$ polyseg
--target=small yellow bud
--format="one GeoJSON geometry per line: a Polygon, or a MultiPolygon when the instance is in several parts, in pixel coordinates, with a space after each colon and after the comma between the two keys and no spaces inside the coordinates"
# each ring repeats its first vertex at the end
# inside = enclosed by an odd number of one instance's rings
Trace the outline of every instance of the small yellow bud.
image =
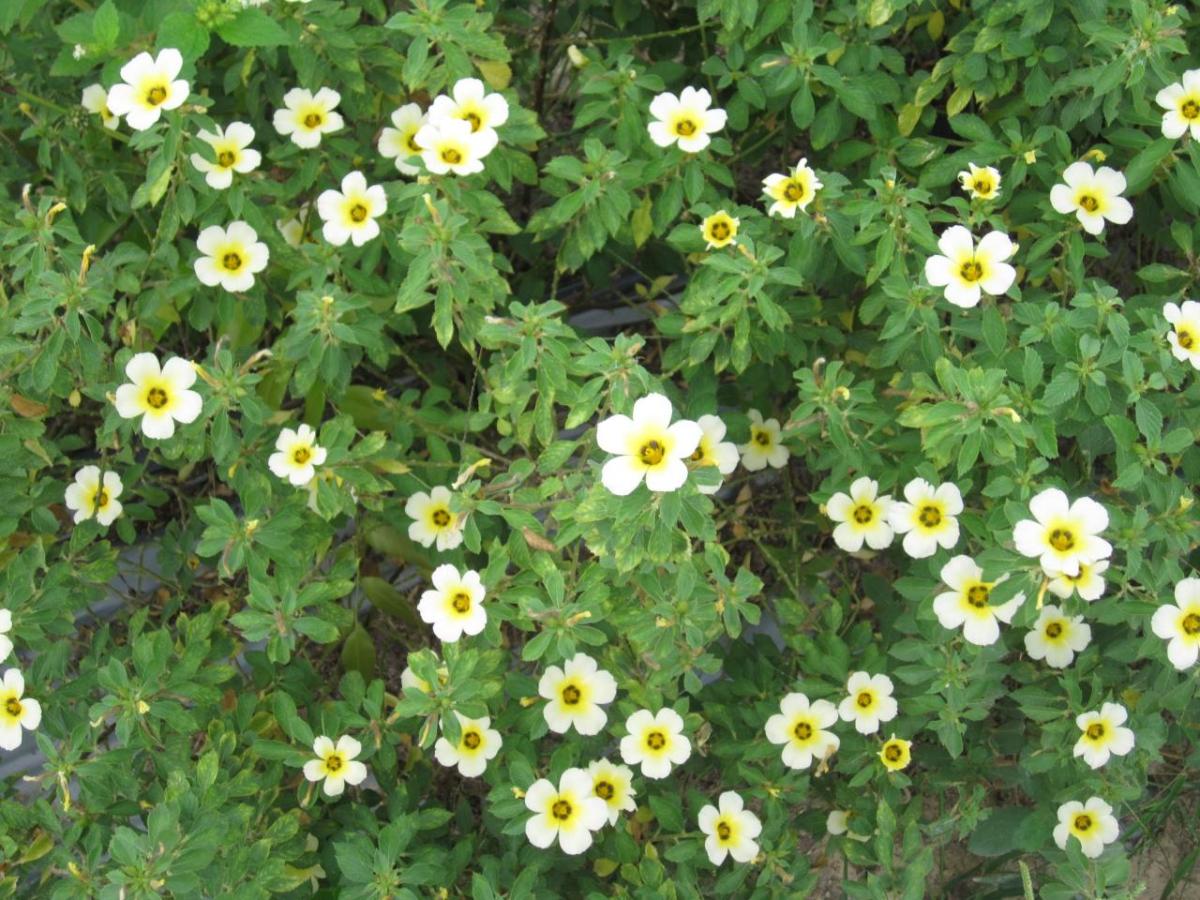
{"type": "Polygon", "coordinates": [[[523,799],[525,795],[525,792],[514,785],[511,789],[515,799],[523,799]]]}
{"type": "Polygon", "coordinates": [[[1030,165],[1034,164],[1037,158],[1036,150],[1030,150],[1025,152],[1024,157],[1025,162],[1030,165]]]}
{"type": "Polygon", "coordinates": [[[588,58],[573,44],[567,48],[567,56],[572,65],[578,68],[582,68],[588,64],[588,58]]]}
{"type": "Polygon", "coordinates": [[[1099,162],[1104,162],[1106,159],[1106,154],[1101,150],[1097,148],[1093,148],[1083,155],[1083,159],[1093,159],[1099,162]]]}
{"type": "Polygon", "coordinates": [[[68,397],[68,403],[73,408],[78,408],[81,403],[81,394],[77,389],[73,389],[68,397]]]}

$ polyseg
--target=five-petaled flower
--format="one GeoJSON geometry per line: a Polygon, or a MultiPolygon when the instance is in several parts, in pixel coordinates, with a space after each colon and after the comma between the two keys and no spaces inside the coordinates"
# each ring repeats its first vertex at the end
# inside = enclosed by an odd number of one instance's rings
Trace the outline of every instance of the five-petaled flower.
{"type": "Polygon", "coordinates": [[[544,717],[550,729],[557,733],[566,733],[573,725],[581,735],[593,735],[599,733],[608,720],[603,706],[615,700],[617,687],[615,679],[609,672],[599,669],[595,659],[583,653],[577,653],[570,659],[565,661],[563,667],[549,666],[539,681],[538,694],[548,701],[543,708],[544,717]]]}
{"type": "Polygon", "coordinates": [[[123,507],[118,499],[124,488],[119,474],[113,471],[104,471],[102,480],[100,467],[88,464],[77,471],[74,482],[67,486],[65,493],[65,504],[74,514],[73,521],[77,524],[94,517],[101,526],[107,527],[121,514],[123,507]]]}
{"type": "Polygon", "coordinates": [[[1188,577],[1177,583],[1174,589],[1175,603],[1163,605],[1156,610],[1151,619],[1151,628],[1155,635],[1168,642],[1167,655],[1170,662],[1180,671],[1195,665],[1200,654],[1200,578],[1188,577]]]}
{"type": "Polygon", "coordinates": [[[303,770],[305,778],[311,782],[323,781],[323,791],[327,796],[336,797],[342,794],[347,783],[355,787],[367,778],[367,766],[356,758],[362,751],[361,743],[349,735],[343,735],[335,742],[326,735],[316,737],[312,749],[316,758],[305,763],[303,770]]]}
{"type": "Polygon", "coordinates": [[[260,152],[249,148],[256,135],[253,127],[243,122],[234,122],[224,129],[217,125],[215,133],[201,129],[196,136],[211,148],[212,160],[199,153],[193,153],[190,158],[193,166],[205,175],[205,180],[210,187],[220,190],[231,187],[234,173],[245,174],[257,168],[261,161],[260,152]]]}
{"type": "Polygon", "coordinates": [[[735,862],[749,863],[758,855],[759,846],[755,840],[762,832],[762,824],[758,817],[744,807],[744,801],[736,792],[726,791],[719,796],[717,806],[707,805],[698,812],[699,829],[706,835],[705,848],[712,865],[721,865],[727,857],[732,857],[735,862]]]}
{"type": "Polygon", "coordinates": [[[621,414],[614,415],[600,422],[597,428],[597,442],[601,449],[614,456],[603,465],[601,480],[606,489],[619,496],[625,496],[633,492],[644,480],[648,489],[655,492],[669,492],[680,488],[686,482],[688,471],[685,461],[698,447],[702,434],[700,426],[695,422],[683,420],[671,423],[673,411],[670,401],[662,394],[651,393],[635,402],[632,417],[621,414]]]}
{"type": "Polygon", "coordinates": [[[872,676],[864,671],[856,671],[849,677],[847,685],[848,696],[841,701],[838,708],[842,721],[853,722],[858,733],[866,735],[877,732],[882,722],[892,721],[898,713],[898,705],[892,695],[894,686],[890,678],[882,674],[872,676]]]}
{"type": "Polygon", "coordinates": [[[764,193],[774,202],[768,209],[768,216],[778,215],[790,219],[794,218],[798,211],[804,211],[813,200],[816,193],[823,185],[812,168],[808,166],[806,158],[802,158],[790,173],[785,174],[773,173],[763,179],[764,193]]]}
{"type": "Polygon", "coordinates": [[[1069,837],[1075,837],[1080,843],[1083,854],[1089,858],[1097,858],[1102,854],[1104,846],[1115,841],[1119,831],[1118,822],[1112,814],[1112,807],[1100,798],[1093,796],[1084,803],[1073,801],[1062,804],[1057,811],[1058,823],[1053,831],[1054,841],[1060,849],[1066,850],[1069,837]]]}
{"type": "Polygon", "coordinates": [[[419,492],[412,495],[406,503],[405,512],[413,520],[408,529],[409,538],[425,547],[436,544],[439,551],[451,550],[459,546],[463,539],[463,519],[450,508],[453,495],[449,489],[443,486],[434,486],[429,493],[419,492]]]}
{"type": "Polygon", "coordinates": [[[671,708],[662,708],[655,714],[644,708],[630,715],[626,722],[627,735],[620,740],[620,751],[623,761],[630,766],[640,765],[643,776],[654,779],[666,778],[674,765],[680,765],[688,759],[691,753],[691,743],[683,733],[684,725],[682,717],[671,708]]]}
{"type": "Polygon", "coordinates": [[[1084,621],[1082,616],[1068,616],[1056,606],[1046,605],[1041,609],[1039,617],[1025,637],[1024,641],[1027,653],[1035,660],[1045,659],[1046,663],[1055,668],[1065,668],[1072,663],[1076,654],[1086,649],[1091,639],[1091,628],[1084,621]]]}
{"type": "Polygon", "coordinates": [[[1180,81],[1166,86],[1158,92],[1155,99],[1157,104],[1164,109],[1161,126],[1163,136],[1172,139],[1177,139],[1190,132],[1191,139],[1200,141],[1200,68],[1184,71],[1180,81]]]}
{"type": "Polygon", "coordinates": [[[900,771],[907,767],[911,760],[911,741],[897,737],[894,733],[883,744],[878,752],[878,756],[885,768],[889,771],[900,771]]]}
{"type": "Polygon", "coordinates": [[[430,120],[419,129],[414,139],[421,150],[421,158],[428,171],[433,174],[442,175],[450,173],[464,177],[484,170],[483,159],[494,146],[486,134],[474,132],[469,122],[458,119],[449,119],[436,124],[430,120]]]}
{"type": "Polygon", "coordinates": [[[1087,162],[1079,161],[1070,165],[1063,173],[1063,183],[1054,185],[1051,190],[1050,198],[1053,209],[1062,214],[1075,214],[1082,227],[1090,234],[1097,235],[1103,231],[1106,220],[1119,225],[1129,223],[1134,213],[1130,203],[1121,195],[1127,186],[1124,174],[1104,165],[1095,170],[1087,162]]]}
{"type": "Polygon", "coordinates": [[[311,149],[320,145],[323,135],[340,130],[344,125],[342,116],[334,111],[340,102],[340,94],[330,88],[322,87],[314,94],[307,89],[293,88],[284,95],[284,108],[274,111],[273,124],[279,135],[289,136],[293,143],[304,149],[311,149]]]}
{"type": "Polygon", "coordinates": [[[761,413],[756,409],[750,409],[748,413],[750,440],[740,447],[741,463],[749,471],[761,471],[769,465],[773,468],[784,468],[790,457],[790,452],[782,440],[780,422],[775,418],[763,419],[761,413]]]}
{"type": "MultiPolygon", "coordinates": [[[[703,467],[715,467],[722,476],[732,473],[737,467],[739,460],[739,454],[737,446],[731,442],[724,441],[726,434],[726,424],[716,415],[703,415],[696,421],[701,431],[701,436],[696,448],[688,459],[693,465],[703,467]]],[[[719,490],[720,484],[697,487],[701,493],[712,494],[719,490]]]]}
{"type": "Polygon", "coordinates": [[[1094,769],[1098,769],[1109,761],[1111,755],[1125,756],[1133,749],[1135,742],[1135,733],[1124,725],[1129,715],[1123,705],[1105,702],[1099,711],[1086,712],[1076,717],[1076,724],[1082,734],[1074,746],[1073,755],[1082,758],[1087,765],[1094,769]]]}
{"type": "Polygon", "coordinates": [[[956,517],[964,510],[961,494],[955,483],[947,482],[935,487],[925,479],[915,478],[907,483],[904,489],[905,501],[894,501],[887,517],[895,533],[904,534],[903,549],[912,558],[925,558],[933,555],[939,546],[951,550],[959,540],[959,525],[956,517]]]}
{"type": "Polygon", "coordinates": [[[461,572],[452,564],[443,564],[434,569],[431,577],[433,588],[423,592],[418,603],[418,611],[423,621],[431,625],[438,639],[448,643],[457,641],[464,635],[472,636],[480,633],[486,625],[487,617],[483,604],[486,590],[477,571],[471,570],[461,572]]]}
{"type": "Polygon", "coordinates": [[[9,668],[4,673],[0,688],[0,749],[9,750],[16,750],[22,742],[22,729],[30,731],[36,730],[40,724],[42,712],[38,701],[24,696],[25,684],[21,674],[16,668],[9,668]]]}
{"type": "Polygon", "coordinates": [[[422,148],[415,140],[417,134],[428,120],[418,104],[410,103],[397,108],[391,115],[392,126],[383,128],[378,141],[378,149],[383,158],[392,158],[398,171],[406,175],[418,175],[422,169],[413,163],[420,160],[422,148]]]}
{"type": "Polygon", "coordinates": [[[1099,536],[1109,525],[1108,513],[1102,505],[1087,497],[1080,498],[1071,503],[1064,492],[1056,488],[1049,488],[1034,496],[1029,505],[1033,519],[1022,520],[1014,527],[1013,538],[1018,552],[1027,557],[1038,558],[1045,572],[1053,576],[1059,573],[1077,575],[1081,563],[1093,563],[1111,556],[1111,543],[1099,536]]]}
{"type": "Polygon", "coordinates": [[[765,728],[766,737],[771,743],[783,745],[782,762],[791,769],[808,769],[816,761],[826,760],[840,747],[840,739],[828,730],[839,720],[838,710],[831,702],[821,699],[812,702],[804,693],[789,693],[783,697],[780,703],[780,712],[768,718],[765,728]]]}
{"type": "Polygon", "coordinates": [[[894,532],[889,520],[893,501],[890,495],[878,495],[878,482],[864,475],[852,483],[848,493],[834,493],[825,504],[826,512],[831,520],[838,523],[833,532],[833,538],[838,547],[848,552],[859,552],[865,542],[872,550],[886,549],[893,542],[894,532]]]}
{"type": "Polygon", "coordinates": [[[1018,593],[1004,603],[992,604],[990,595],[995,586],[1008,578],[1007,573],[992,581],[984,581],[982,570],[970,556],[958,555],[949,560],[941,569],[940,577],[951,590],[940,594],[934,599],[933,609],[941,625],[948,629],[962,628],[964,638],[971,644],[986,646],[993,644],[998,640],[1000,632],[998,622],[1009,623],[1025,599],[1024,593],[1018,593]]]}
{"type": "Polygon", "coordinates": [[[202,229],[197,238],[197,248],[203,255],[194,262],[194,271],[199,281],[209,287],[220,286],[230,293],[242,293],[253,287],[256,273],[263,271],[266,267],[269,259],[269,249],[265,243],[258,241],[257,232],[245,221],[233,221],[226,229],[215,225],[202,229]]]}
{"type": "Polygon", "coordinates": [[[440,95],[433,100],[428,112],[428,121],[439,127],[448,122],[459,121],[466,122],[477,139],[478,156],[485,156],[493,150],[499,141],[495,130],[507,121],[509,113],[508,103],[500,93],[488,94],[483,82],[476,78],[461,78],[453,85],[450,96],[440,95]]]}
{"type": "Polygon", "coordinates": [[[652,141],[661,148],[677,143],[680,149],[688,153],[696,153],[706,148],[711,140],[710,135],[723,129],[727,118],[724,110],[711,107],[712,99],[709,91],[686,86],[678,97],[670,93],[663,93],[656,96],[650,104],[649,111],[654,120],[649,123],[648,130],[652,141]]]}
{"type": "Polygon", "coordinates": [[[438,738],[434,750],[437,761],[447,768],[457,767],[459,774],[464,777],[479,777],[486,769],[487,763],[499,753],[503,742],[499,732],[490,728],[490,717],[468,718],[455,711],[455,715],[460,727],[460,734],[457,744],[452,743],[444,736],[438,738]]]}
{"type": "Polygon", "coordinates": [[[612,763],[605,758],[591,762],[586,771],[592,779],[592,791],[595,796],[605,802],[607,811],[609,825],[615,825],[621,812],[634,812],[637,807],[634,798],[637,792],[632,786],[633,771],[626,766],[612,763]]]}
{"type": "Polygon", "coordinates": [[[202,399],[197,392],[190,390],[196,379],[195,365],[190,361],[174,356],[161,366],[153,353],[143,352],[134,355],[126,364],[125,373],[130,382],[121,385],[116,389],[114,405],[119,415],[127,419],[141,417],[141,430],[146,437],[154,439],[170,439],[174,434],[176,421],[186,425],[196,420],[202,410],[202,399]]]}
{"type": "Polygon", "coordinates": [[[546,849],[557,840],[563,852],[573,856],[582,853],[593,843],[593,832],[600,830],[608,819],[609,813],[606,802],[593,794],[593,779],[585,770],[571,767],[562,773],[557,786],[545,778],[534,782],[525,794],[524,800],[527,807],[533,814],[526,823],[525,829],[528,840],[536,847],[546,849]]]}
{"type": "Polygon", "coordinates": [[[717,249],[737,243],[736,238],[741,219],[732,217],[726,210],[722,209],[703,218],[699,227],[706,244],[708,250],[717,249]]]}
{"type": "Polygon", "coordinates": [[[998,231],[993,231],[984,236],[977,245],[971,232],[965,227],[956,225],[945,230],[937,242],[941,255],[930,256],[925,262],[925,276],[931,286],[944,288],[944,295],[947,301],[962,308],[971,308],[977,306],[983,294],[999,296],[1007,292],[1015,280],[1016,270],[1006,262],[1016,250],[1008,235],[998,231]]]}
{"type": "Polygon", "coordinates": [[[327,451],[316,443],[317,435],[313,428],[306,424],[301,424],[297,429],[283,428],[277,438],[275,446],[276,450],[268,459],[268,465],[272,473],[296,486],[304,486],[315,477],[315,467],[324,463],[326,459],[327,451]]]}
{"type": "Polygon", "coordinates": [[[341,246],[350,240],[356,247],[361,246],[379,235],[380,227],[376,219],[387,210],[387,198],[383,187],[379,185],[369,186],[363,174],[353,170],[342,179],[341,190],[327,189],[317,197],[317,211],[323,221],[322,234],[330,244],[341,246]]]}
{"type": "Polygon", "coordinates": [[[1189,362],[1194,369],[1200,370],[1200,303],[1189,300],[1179,305],[1169,302],[1163,306],[1163,315],[1172,327],[1167,336],[1173,356],[1178,360],[1189,362]]]}
{"type": "Polygon", "coordinates": [[[155,58],[147,52],[141,52],[121,68],[120,73],[123,82],[112,87],[107,94],[107,107],[114,116],[124,116],[130,127],[137,131],[146,130],[159,121],[163,110],[177,109],[189,96],[189,82],[177,78],[183,64],[182,54],[174,48],[162,49],[155,58]]]}
{"type": "Polygon", "coordinates": [[[994,199],[1000,195],[1001,176],[999,171],[993,167],[988,166],[982,167],[977,166],[972,162],[968,162],[968,169],[958,173],[958,179],[962,187],[972,199],[985,200],[994,199]]]}

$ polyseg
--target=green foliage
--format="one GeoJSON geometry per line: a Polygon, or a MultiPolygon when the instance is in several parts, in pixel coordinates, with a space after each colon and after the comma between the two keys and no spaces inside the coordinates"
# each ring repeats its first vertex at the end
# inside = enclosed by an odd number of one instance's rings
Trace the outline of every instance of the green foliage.
{"type": "MultiPolygon", "coordinates": [[[[1186,5],[1152,0],[911,0],[616,2],[173,0],[7,0],[0,5],[4,211],[0,226],[0,606],[12,612],[13,665],[44,712],[0,803],[0,895],[53,897],[800,896],[827,889],[855,898],[992,896],[1135,897],[1139,854],[1174,827],[1195,844],[1197,669],[1177,672],[1148,622],[1195,565],[1200,396],[1195,369],[1173,356],[1162,306],[1192,298],[1199,280],[1200,146],[1162,136],[1156,93],[1196,65],[1200,33],[1186,5]],[[1029,597],[992,647],[973,646],[932,612],[948,553],[912,560],[899,547],[855,558],[835,547],[823,503],[864,474],[895,497],[912,477],[957,484],[966,500],[958,548],[1003,582],[993,598],[1029,597]],[[669,394],[680,418],[721,415],[735,444],[749,441],[751,408],[782,421],[788,466],[719,476],[698,467],[680,491],[617,497],[603,486],[594,425],[653,391],[669,394]],[[533,848],[524,835],[530,784],[618,752],[629,714],[669,706],[683,717],[693,756],[663,781],[635,776],[637,810],[601,831],[584,857],[533,848]],[[1029,658],[1021,641],[1048,595],[1041,569],[1012,546],[1032,495],[1050,486],[1103,502],[1115,551],[1102,600],[1060,602],[1092,626],[1092,645],[1062,671],[1029,658]],[[393,108],[430,101],[470,76],[507,98],[509,116],[481,174],[402,176],[376,146],[393,108]],[[826,766],[789,770],[763,728],[788,691],[838,702],[856,670],[892,676],[901,714],[884,728],[913,741],[913,765],[891,774],[879,764],[879,739],[838,724],[841,747],[826,766]],[[128,359],[144,350],[197,362],[204,411],[167,441],[150,440],[113,405],[128,359]],[[78,104],[85,85],[112,86],[139,51],[180,50],[190,97],[148,131],[109,130],[78,104]],[[946,227],[1012,236],[1016,283],[970,310],[952,306],[922,275],[946,227]],[[549,733],[537,681],[579,651],[592,655],[619,685],[599,736],[549,733]],[[1049,190],[1078,158],[1121,169],[1136,216],[1093,237],[1049,204],[1049,190]],[[438,642],[415,608],[437,565],[477,570],[487,589],[487,627],[455,643],[438,642]],[[270,264],[241,295],[203,286],[193,272],[200,230],[245,220],[270,248],[270,264]],[[729,122],[698,155],[653,145],[646,131],[655,95],[705,86],[729,122]],[[387,190],[380,236],[359,247],[324,240],[315,199],[353,170],[387,190]],[[724,790],[737,790],[764,823],[754,863],[711,865],[696,816],[724,790]],[[274,131],[271,115],[295,87],[337,89],[346,126],[305,151],[274,131]],[[1095,795],[1114,806],[1122,835],[1097,861],[1053,842],[1058,804],[1095,795]],[[1077,715],[1107,702],[1126,705],[1137,746],[1096,771],[1073,756],[1077,715]],[[262,165],[215,191],[190,159],[213,154],[198,133],[236,120],[252,123],[262,165]],[[335,800],[302,775],[316,735],[357,737],[371,778],[335,800]],[[63,492],[84,464],[121,474],[123,513],[110,527],[72,520],[63,492]],[[504,746],[478,779],[437,763],[434,742],[461,734],[458,716],[489,717],[504,746]],[[410,538],[406,499],[451,484],[463,543],[443,552],[410,538]],[[276,477],[267,463],[281,429],[310,424],[328,457],[305,488],[276,477]],[[769,216],[761,181],[806,157],[824,186],[794,219],[769,216]],[[1004,178],[998,200],[971,200],[956,181],[968,163],[995,166],[1004,178]],[[720,209],[739,219],[738,245],[707,251],[699,223],[720,209]],[[847,835],[826,834],[830,810],[851,812],[847,835]],[[278,223],[299,218],[299,237],[286,240],[278,223]],[[404,668],[430,689],[401,689],[404,668]]],[[[1193,853],[1179,861],[1172,884],[1186,890],[1193,853]]]]}

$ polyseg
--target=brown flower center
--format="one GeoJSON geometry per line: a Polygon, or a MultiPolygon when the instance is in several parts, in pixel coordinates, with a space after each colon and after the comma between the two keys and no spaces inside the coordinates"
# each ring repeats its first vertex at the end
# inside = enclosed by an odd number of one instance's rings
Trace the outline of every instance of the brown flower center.
{"type": "Polygon", "coordinates": [[[367,207],[360,203],[356,203],[350,208],[349,215],[352,220],[357,223],[362,223],[368,218],[368,212],[367,207]]]}
{"type": "Polygon", "coordinates": [[[716,241],[722,241],[727,239],[730,235],[731,230],[729,224],[723,220],[718,220],[710,224],[710,237],[716,241]]]}
{"type": "Polygon", "coordinates": [[[859,708],[864,709],[870,708],[874,702],[874,695],[868,691],[861,691],[856,697],[856,704],[859,708]]]}
{"type": "Polygon", "coordinates": [[[974,259],[963,263],[960,269],[960,275],[963,280],[972,283],[981,280],[983,273],[983,268],[981,264],[974,259]]]}
{"type": "Polygon", "coordinates": [[[968,604],[977,609],[983,609],[988,605],[990,590],[986,585],[980,584],[975,584],[970,587],[967,592],[967,600],[968,604]]]}
{"type": "Polygon", "coordinates": [[[645,742],[646,746],[655,751],[662,750],[666,744],[666,735],[658,730],[648,732],[645,737],[645,742]]]}
{"type": "Polygon", "coordinates": [[[222,256],[222,265],[227,271],[234,272],[238,270],[242,267],[243,263],[242,257],[236,252],[229,251],[222,256]]]}
{"type": "Polygon", "coordinates": [[[653,466],[661,463],[665,455],[665,448],[657,439],[652,439],[642,446],[639,452],[640,459],[646,466],[653,466]]]}
{"type": "Polygon", "coordinates": [[[1091,816],[1087,814],[1079,814],[1074,819],[1074,827],[1076,831],[1083,832],[1089,831],[1093,826],[1093,821],[1091,816]]]}
{"type": "Polygon", "coordinates": [[[463,733],[462,740],[463,745],[469,749],[474,750],[478,749],[482,742],[479,732],[474,730],[468,730],[463,733]]]}
{"type": "Polygon", "coordinates": [[[1190,636],[1200,634],[1200,614],[1194,613],[1190,613],[1183,618],[1182,625],[1182,630],[1190,636]]]}
{"type": "Polygon", "coordinates": [[[874,510],[870,505],[864,504],[860,504],[854,508],[852,515],[855,522],[861,525],[869,524],[874,518],[874,510]]]}
{"type": "Polygon", "coordinates": [[[163,103],[167,98],[167,91],[165,87],[161,85],[156,85],[147,90],[145,98],[148,105],[157,106],[163,103]]]}
{"type": "Polygon", "coordinates": [[[324,117],[320,113],[314,112],[309,112],[304,118],[303,122],[306,128],[311,129],[316,129],[323,123],[324,117]]]}
{"type": "Polygon", "coordinates": [[[8,715],[13,718],[17,718],[21,716],[23,709],[22,705],[18,699],[14,697],[10,697],[5,703],[5,710],[8,715]]]}
{"type": "Polygon", "coordinates": [[[94,504],[97,509],[101,509],[107,506],[109,502],[109,497],[105,489],[101,487],[96,494],[94,504]]]}
{"type": "Polygon", "coordinates": [[[610,782],[604,781],[597,781],[594,786],[594,791],[595,795],[606,801],[611,800],[615,795],[615,788],[610,782]]]}
{"type": "Polygon", "coordinates": [[[561,693],[562,701],[568,705],[577,705],[581,700],[581,692],[579,688],[573,684],[568,684],[563,689],[561,693]]]}
{"type": "Polygon", "coordinates": [[[813,730],[809,722],[800,721],[794,726],[793,733],[798,740],[805,741],[809,740],[812,736],[813,730]]]}
{"type": "Polygon", "coordinates": [[[232,167],[236,161],[236,155],[231,151],[226,150],[220,152],[217,157],[218,165],[224,168],[232,167]]]}
{"type": "Polygon", "coordinates": [[[1083,194],[1078,201],[1078,205],[1086,211],[1090,213],[1094,212],[1098,209],[1099,203],[1095,196],[1088,194],[1083,194]]]}
{"type": "Polygon", "coordinates": [[[927,505],[920,508],[918,515],[918,520],[921,525],[927,528],[936,528],[941,524],[942,518],[942,514],[939,507],[931,505],[927,505]]]}
{"type": "Polygon", "coordinates": [[[1103,724],[1099,722],[1095,722],[1086,729],[1086,734],[1089,739],[1094,740],[1098,740],[1105,735],[1105,728],[1103,724]]]}
{"type": "Polygon", "coordinates": [[[325,764],[327,771],[332,772],[337,772],[344,766],[344,762],[340,754],[334,753],[326,757],[325,764]]]}
{"type": "Polygon", "coordinates": [[[1187,120],[1194,120],[1200,117],[1200,104],[1194,99],[1189,98],[1180,106],[1180,115],[1187,120]]]}
{"type": "Polygon", "coordinates": [[[471,599],[469,594],[464,591],[458,591],[453,594],[451,604],[454,610],[461,614],[468,612],[471,606],[471,599]]]}
{"type": "Polygon", "coordinates": [[[733,830],[730,827],[725,821],[722,821],[717,824],[716,831],[717,835],[720,840],[725,841],[729,840],[733,830]]]}
{"type": "Polygon", "coordinates": [[[169,399],[166,391],[159,387],[151,387],[146,395],[145,402],[153,409],[161,409],[167,405],[169,399]]]}
{"type": "Polygon", "coordinates": [[[805,192],[804,184],[794,179],[789,179],[784,187],[783,194],[784,198],[790,202],[795,203],[803,199],[805,192]]]}
{"type": "Polygon", "coordinates": [[[698,124],[692,119],[688,117],[684,117],[677,120],[675,124],[675,131],[678,136],[683,137],[689,137],[695,134],[698,129],[698,124]]]}
{"type": "Polygon", "coordinates": [[[433,512],[431,518],[434,525],[440,528],[444,528],[450,524],[451,518],[449,512],[443,508],[439,508],[433,512]]]}
{"type": "Polygon", "coordinates": [[[1051,532],[1049,540],[1054,549],[1060,552],[1069,552],[1075,545],[1075,541],[1073,533],[1069,528],[1054,528],[1051,532]]]}
{"type": "Polygon", "coordinates": [[[896,762],[900,760],[903,752],[900,746],[896,744],[888,744],[884,749],[884,754],[887,759],[892,762],[896,762]]]}
{"type": "Polygon", "coordinates": [[[553,805],[551,809],[551,813],[554,818],[563,821],[570,819],[573,811],[572,803],[564,799],[558,799],[553,805]]]}
{"type": "Polygon", "coordinates": [[[771,435],[764,429],[754,429],[753,439],[755,443],[762,447],[766,447],[770,445],[771,441],[771,435]]]}
{"type": "Polygon", "coordinates": [[[1058,622],[1049,622],[1045,628],[1045,635],[1052,639],[1056,639],[1060,637],[1063,631],[1062,625],[1058,622]]]}
{"type": "Polygon", "coordinates": [[[292,454],[293,462],[297,465],[304,465],[311,459],[312,455],[311,450],[307,447],[301,446],[294,449],[292,454]]]}
{"type": "Polygon", "coordinates": [[[1185,326],[1176,328],[1176,336],[1179,346],[1187,350],[1192,349],[1196,342],[1195,337],[1189,328],[1185,326]]]}
{"type": "Polygon", "coordinates": [[[475,111],[466,113],[463,117],[463,119],[470,123],[473,132],[479,131],[482,127],[482,121],[480,116],[475,111]]]}
{"type": "Polygon", "coordinates": [[[974,182],[974,189],[977,194],[981,196],[987,196],[993,191],[993,185],[990,180],[985,176],[977,176],[974,182]]]}

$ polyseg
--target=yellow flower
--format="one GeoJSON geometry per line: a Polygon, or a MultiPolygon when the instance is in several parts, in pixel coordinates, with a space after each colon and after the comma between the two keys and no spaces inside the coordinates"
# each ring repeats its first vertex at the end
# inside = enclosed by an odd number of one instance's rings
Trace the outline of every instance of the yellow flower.
{"type": "Polygon", "coordinates": [[[999,196],[1000,192],[1001,175],[998,170],[992,167],[978,167],[973,163],[968,163],[968,169],[958,173],[959,182],[972,199],[991,200],[999,196]]]}
{"type": "Polygon", "coordinates": [[[808,166],[806,158],[802,158],[790,174],[772,174],[763,180],[765,194],[775,201],[768,210],[769,215],[780,215],[786,218],[794,218],[798,210],[805,210],[823,184],[817,177],[815,171],[808,166]]]}
{"type": "Polygon", "coordinates": [[[897,738],[894,733],[883,745],[878,755],[886,769],[890,771],[899,771],[907,767],[911,760],[911,741],[897,738]]]}
{"type": "Polygon", "coordinates": [[[705,240],[707,249],[716,249],[737,243],[736,237],[740,223],[739,219],[731,216],[723,209],[703,218],[700,229],[705,240]]]}

